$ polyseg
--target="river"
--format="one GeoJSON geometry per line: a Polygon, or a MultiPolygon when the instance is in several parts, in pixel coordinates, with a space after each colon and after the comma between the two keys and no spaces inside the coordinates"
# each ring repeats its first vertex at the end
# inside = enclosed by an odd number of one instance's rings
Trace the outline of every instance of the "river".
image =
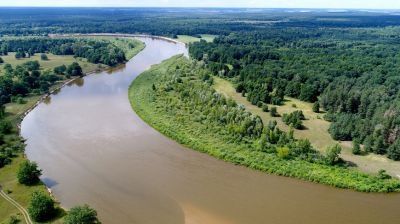
{"type": "Polygon", "coordinates": [[[62,206],[69,208],[75,205],[87,203],[98,211],[100,219],[106,224],[123,224],[127,223],[150,224],[223,224],[228,223],[261,224],[267,223],[274,224],[322,224],[338,223],[365,224],[400,224],[400,194],[369,194],[339,189],[289,178],[266,174],[217,160],[209,156],[186,148],[165,137],[144,123],[131,109],[128,98],[128,88],[133,79],[151,66],[177,54],[187,54],[187,50],[183,44],[174,43],[159,39],[139,38],[146,43],[146,48],[124,66],[79,79],[52,95],[28,114],[21,123],[21,135],[28,140],[26,150],[28,158],[38,163],[43,172],[42,179],[60,202],[62,206]]]}

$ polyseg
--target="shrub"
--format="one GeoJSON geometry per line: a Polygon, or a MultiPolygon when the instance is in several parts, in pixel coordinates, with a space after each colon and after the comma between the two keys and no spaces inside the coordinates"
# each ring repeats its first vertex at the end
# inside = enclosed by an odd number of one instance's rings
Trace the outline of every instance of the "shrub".
{"type": "Polygon", "coordinates": [[[382,180],[387,179],[392,179],[390,178],[392,177],[385,172],[387,171],[382,169],[378,171],[378,175],[376,176],[380,179],[384,179],[382,180]]]}
{"type": "Polygon", "coordinates": [[[360,143],[358,141],[354,140],[353,143],[352,153],[355,155],[360,155],[361,153],[360,143]]]}
{"type": "Polygon", "coordinates": [[[289,158],[289,148],[287,147],[278,147],[277,149],[277,153],[278,157],[282,159],[286,159],[289,158]]]}
{"type": "Polygon", "coordinates": [[[268,112],[269,110],[268,105],[267,104],[263,104],[262,106],[262,110],[265,112],[268,112]]]}
{"type": "Polygon", "coordinates": [[[285,124],[290,125],[297,129],[301,129],[303,127],[302,122],[305,118],[302,111],[298,110],[299,111],[295,111],[289,114],[284,114],[282,119],[285,124]]]}
{"type": "Polygon", "coordinates": [[[65,224],[98,224],[100,223],[97,217],[97,212],[93,209],[88,206],[89,205],[85,205],[83,206],[79,206],[75,207],[70,210],[65,218],[64,223],[65,224]]]}
{"type": "Polygon", "coordinates": [[[8,221],[8,224],[16,224],[20,223],[21,220],[19,219],[15,216],[11,216],[8,221]]]}
{"type": "Polygon", "coordinates": [[[392,159],[396,161],[399,161],[400,159],[400,139],[399,139],[389,147],[388,152],[388,156],[391,160],[392,159]]]}
{"type": "Polygon", "coordinates": [[[270,110],[270,115],[273,117],[278,117],[279,115],[277,111],[277,108],[276,107],[272,107],[270,110]]]}
{"type": "Polygon", "coordinates": [[[0,133],[4,134],[8,134],[11,133],[13,127],[11,123],[11,122],[5,120],[1,120],[3,121],[0,121],[0,133]]]}
{"type": "Polygon", "coordinates": [[[42,53],[40,57],[42,58],[40,59],[44,61],[48,60],[48,56],[46,54],[42,53]]]}
{"type": "Polygon", "coordinates": [[[31,201],[28,208],[29,215],[31,216],[34,221],[38,222],[42,222],[47,221],[54,217],[55,213],[54,200],[49,196],[45,193],[40,191],[34,191],[32,195],[31,201]]]}
{"type": "Polygon", "coordinates": [[[67,74],[73,76],[81,76],[83,75],[81,66],[76,62],[73,62],[72,64],[68,66],[67,70],[67,74]]]}
{"type": "Polygon", "coordinates": [[[337,144],[336,145],[328,147],[326,151],[326,153],[325,160],[328,165],[332,165],[336,164],[339,160],[339,155],[341,152],[342,148],[337,144]]]}
{"type": "Polygon", "coordinates": [[[313,112],[318,113],[320,112],[320,106],[318,101],[314,102],[314,103],[312,108],[313,112]]]}
{"type": "Polygon", "coordinates": [[[25,161],[20,165],[20,167],[18,171],[17,176],[19,183],[26,185],[33,185],[39,182],[39,177],[41,174],[41,170],[39,169],[38,168],[36,163],[35,162],[25,161]]]}

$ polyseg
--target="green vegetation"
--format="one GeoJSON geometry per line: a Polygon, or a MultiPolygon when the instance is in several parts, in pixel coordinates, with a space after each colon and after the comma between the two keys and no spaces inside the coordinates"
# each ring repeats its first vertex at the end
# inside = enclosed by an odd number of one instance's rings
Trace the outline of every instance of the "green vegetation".
{"type": "Polygon", "coordinates": [[[97,212],[93,209],[88,206],[89,205],[85,205],[83,206],[78,206],[71,209],[65,217],[64,222],[64,224],[100,224],[100,223],[97,217],[97,212]]]}
{"type": "Polygon", "coordinates": [[[317,152],[307,140],[298,140],[293,137],[293,131],[283,132],[277,126],[277,122],[270,122],[265,126],[260,118],[246,111],[243,106],[237,105],[235,101],[226,98],[222,95],[215,92],[212,87],[213,81],[209,70],[203,68],[203,64],[189,61],[183,57],[174,57],[144,73],[134,80],[129,92],[129,97],[133,108],[140,117],[152,126],[164,134],[187,146],[199,151],[204,152],[223,160],[250,167],[258,170],[330,185],[342,188],[348,188],[368,192],[385,192],[400,191],[400,181],[396,179],[382,179],[377,176],[365,174],[346,167],[338,157],[341,149],[337,144],[329,148],[326,156],[317,152]]]}
{"type": "Polygon", "coordinates": [[[328,131],[333,139],[339,141],[349,141],[357,139],[364,145],[369,141],[375,142],[366,151],[396,159],[398,158],[389,155],[389,151],[400,139],[399,125],[400,103],[400,94],[399,61],[396,52],[400,51],[400,45],[396,44],[396,38],[392,34],[400,28],[386,28],[378,30],[343,29],[328,29],[310,30],[302,28],[289,28],[283,29],[268,29],[264,31],[244,32],[236,32],[226,36],[219,36],[211,44],[203,41],[192,43],[189,50],[191,57],[197,60],[202,60],[211,71],[213,75],[227,78],[233,81],[237,87],[237,91],[243,93],[249,102],[256,106],[260,102],[268,104],[280,105],[284,103],[285,96],[292,97],[302,101],[314,103],[314,112],[319,111],[319,106],[327,112],[323,117],[332,124],[328,131]],[[226,64],[232,64],[231,70],[226,64]]]}
{"type": "MultiPolygon", "coordinates": [[[[40,220],[44,217],[40,214],[47,214],[46,212],[33,210],[36,208],[41,208],[32,203],[42,203],[39,199],[35,202],[31,200],[32,195],[40,199],[39,195],[48,194],[44,185],[39,181],[40,171],[35,163],[27,161],[23,156],[24,146],[23,140],[19,137],[17,128],[22,116],[28,109],[32,108],[39,99],[42,94],[46,93],[74,75],[81,76],[85,72],[91,71],[99,67],[97,65],[86,62],[86,59],[78,58],[74,59],[73,56],[63,56],[47,54],[49,60],[39,61],[42,54],[34,54],[35,51],[31,49],[25,52],[25,58],[15,59],[15,53],[7,53],[7,55],[2,56],[5,60],[5,64],[0,71],[1,106],[0,111],[0,184],[7,194],[26,209],[31,201],[31,210],[40,220]],[[43,193],[34,193],[38,191],[43,193]]],[[[15,217],[21,220],[18,210],[5,200],[0,200],[0,223],[11,221],[16,222],[10,217],[15,217]]],[[[56,210],[54,214],[51,218],[51,223],[61,223],[60,218],[65,214],[62,210],[56,206],[56,210]]],[[[138,52],[138,49],[143,49],[143,44],[137,44],[134,49],[129,49],[130,52],[138,52]]],[[[25,40],[32,40],[32,38],[25,38],[25,40]]],[[[22,42],[29,45],[33,43],[22,42]]],[[[48,204],[45,199],[43,204],[48,204]]],[[[134,43],[138,43],[135,39],[134,43]]]]}
{"type": "Polygon", "coordinates": [[[113,44],[119,48],[123,51],[124,51],[126,59],[128,60],[132,58],[145,48],[145,44],[142,42],[136,39],[128,37],[121,37],[101,36],[85,36],[87,37],[97,39],[110,41],[113,44]]]}
{"type": "Polygon", "coordinates": [[[177,35],[176,39],[179,41],[187,44],[200,41],[203,40],[207,42],[212,42],[216,37],[216,35],[211,35],[204,34],[200,35],[191,36],[187,35],[177,35]]]}
{"type": "Polygon", "coordinates": [[[47,221],[51,219],[55,216],[56,213],[55,204],[54,200],[47,194],[40,191],[37,191],[32,194],[32,196],[28,209],[29,214],[34,221],[41,222],[47,221]]]}
{"type": "Polygon", "coordinates": [[[303,126],[302,120],[305,120],[305,118],[303,113],[300,109],[289,114],[284,114],[282,118],[283,122],[288,125],[294,127],[292,128],[301,129],[305,128],[303,126]]]}
{"type": "Polygon", "coordinates": [[[17,173],[18,181],[20,184],[29,185],[27,186],[37,184],[40,180],[39,178],[41,174],[41,170],[40,170],[35,162],[26,161],[22,163],[17,173]]]}
{"type": "Polygon", "coordinates": [[[9,64],[14,68],[19,65],[21,65],[29,61],[40,61],[40,71],[49,70],[53,70],[53,68],[62,65],[67,65],[71,64],[75,62],[79,63],[82,68],[84,73],[95,71],[102,68],[107,68],[107,65],[88,63],[87,59],[79,58],[75,58],[70,55],[56,55],[49,53],[47,53],[48,60],[42,62],[39,55],[35,55],[28,58],[15,59],[14,54],[16,53],[12,52],[6,56],[2,56],[4,60],[4,64],[0,64],[0,74],[5,72],[4,65],[9,64]]]}

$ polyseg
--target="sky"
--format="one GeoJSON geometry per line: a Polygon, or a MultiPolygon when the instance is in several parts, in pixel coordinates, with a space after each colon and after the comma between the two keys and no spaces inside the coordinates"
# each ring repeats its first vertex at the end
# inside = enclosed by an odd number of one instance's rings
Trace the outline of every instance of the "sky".
{"type": "Polygon", "coordinates": [[[0,6],[44,6],[49,7],[66,6],[71,7],[76,6],[93,7],[235,7],[258,8],[344,8],[348,9],[352,8],[367,9],[400,9],[400,0],[0,0],[0,6]]]}

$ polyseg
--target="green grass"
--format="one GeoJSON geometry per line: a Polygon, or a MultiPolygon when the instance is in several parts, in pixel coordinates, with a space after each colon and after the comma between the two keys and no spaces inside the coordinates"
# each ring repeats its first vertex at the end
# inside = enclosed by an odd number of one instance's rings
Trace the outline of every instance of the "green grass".
{"type": "Polygon", "coordinates": [[[178,35],[178,36],[177,40],[184,43],[188,44],[190,43],[197,42],[203,39],[204,40],[208,42],[212,42],[215,39],[216,35],[202,34],[203,35],[199,35],[203,38],[198,38],[193,36],[185,35],[178,35]]]}
{"type": "MultiPolygon", "coordinates": [[[[352,154],[351,150],[352,146],[352,142],[344,141],[340,142],[333,140],[328,131],[330,124],[330,122],[323,120],[324,113],[316,113],[312,111],[312,103],[305,102],[294,98],[286,97],[284,105],[276,106],[279,114],[290,113],[296,110],[302,110],[307,120],[303,121],[303,123],[306,128],[305,130],[298,130],[294,129],[294,137],[301,139],[308,139],[316,149],[323,153],[328,146],[338,143],[342,146],[343,150],[341,156],[344,159],[357,165],[356,169],[370,173],[376,173],[381,169],[383,169],[393,176],[399,178],[400,176],[400,163],[389,159],[382,155],[370,154],[367,156],[361,156],[352,154]],[[291,106],[295,103],[296,107],[291,106]]],[[[218,77],[214,77],[214,84],[213,86],[216,91],[225,95],[226,97],[234,99],[238,103],[244,105],[248,111],[261,117],[265,125],[272,120],[276,120],[279,128],[282,130],[288,131],[290,127],[283,122],[281,117],[272,117],[269,112],[263,112],[261,108],[251,104],[248,100],[239,93],[237,93],[233,85],[230,81],[218,77]]],[[[276,105],[268,105],[269,108],[276,105]]]]}
{"type": "MultiPolygon", "coordinates": [[[[2,168],[0,174],[0,182],[2,187],[5,192],[12,192],[8,194],[8,195],[24,207],[27,208],[31,197],[31,194],[35,191],[40,191],[47,192],[46,187],[41,183],[37,185],[33,186],[27,186],[19,184],[17,180],[16,173],[21,163],[27,160],[20,155],[18,157],[13,159],[12,163],[2,168]]],[[[22,222],[20,223],[25,223],[23,217],[16,208],[3,198],[0,198],[0,223],[6,223],[10,216],[14,215],[18,217],[22,222]]],[[[56,223],[54,224],[62,223],[61,220],[63,213],[61,212],[59,216],[54,221],[49,223],[56,223]]]]}
{"type": "MultiPolygon", "coordinates": [[[[222,129],[214,125],[207,122],[198,122],[193,119],[193,115],[190,110],[183,101],[178,102],[180,93],[170,92],[161,94],[152,89],[153,83],[157,86],[161,85],[167,80],[161,77],[173,76],[177,74],[176,67],[188,67],[189,61],[182,57],[175,57],[164,62],[160,65],[155,66],[135,79],[129,89],[129,97],[132,107],[141,118],[150,125],[162,133],[178,142],[195,150],[206,153],[220,159],[262,171],[279,175],[287,176],[334,186],[334,187],[353,189],[358,191],[375,192],[381,192],[400,191],[400,181],[394,179],[386,180],[382,180],[374,176],[350,169],[338,166],[332,166],[316,163],[312,163],[297,159],[293,159],[287,160],[278,158],[275,154],[265,153],[254,149],[254,142],[247,143],[242,141],[232,141],[232,138],[222,129]]],[[[196,82],[197,79],[190,77],[188,82],[196,82]]],[[[193,70],[190,72],[194,73],[197,71],[193,70]]]]}
{"type": "Polygon", "coordinates": [[[11,64],[13,68],[24,63],[29,61],[33,61],[37,60],[41,66],[41,70],[51,69],[52,70],[53,68],[64,64],[64,65],[68,66],[74,62],[78,62],[81,66],[83,70],[84,74],[85,73],[97,70],[108,67],[105,65],[89,63],[86,59],[80,58],[75,58],[72,56],[56,55],[50,54],[52,53],[46,54],[49,60],[44,61],[40,59],[40,55],[39,53],[29,58],[16,59],[15,57],[15,53],[12,52],[8,54],[10,55],[4,56],[0,56],[3,58],[4,62],[0,67],[0,73],[2,73],[3,68],[4,64],[8,64],[7,63],[11,64]]]}
{"type": "MultiPolygon", "coordinates": [[[[296,138],[309,139],[313,146],[323,152],[327,146],[333,145],[337,142],[333,140],[328,132],[328,130],[330,123],[322,119],[324,113],[316,113],[312,111],[312,103],[304,102],[293,98],[285,97],[285,104],[280,106],[276,106],[279,115],[288,114],[297,110],[302,110],[307,120],[303,121],[303,123],[306,128],[305,130],[294,130],[294,134],[296,138]],[[295,103],[296,107],[292,106],[295,103]]],[[[214,83],[213,87],[219,92],[243,105],[252,113],[260,116],[266,125],[271,120],[276,120],[280,129],[282,130],[289,131],[289,126],[284,123],[280,117],[273,117],[267,112],[263,112],[262,109],[252,104],[244,97],[239,93],[237,93],[232,83],[227,80],[218,77],[214,77],[214,83]]],[[[269,109],[270,108],[276,105],[268,105],[269,109]]]]}

